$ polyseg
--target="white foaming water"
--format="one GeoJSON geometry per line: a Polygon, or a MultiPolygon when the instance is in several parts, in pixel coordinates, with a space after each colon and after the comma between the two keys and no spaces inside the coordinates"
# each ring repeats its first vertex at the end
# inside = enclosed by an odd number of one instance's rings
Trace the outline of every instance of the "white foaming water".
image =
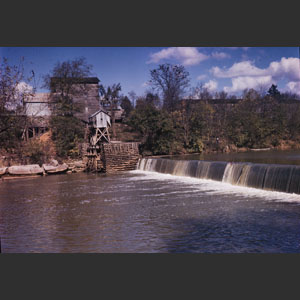
{"type": "Polygon", "coordinates": [[[81,203],[80,204],[90,203],[90,200],[83,200],[79,202],[81,203]]]}
{"type": "Polygon", "coordinates": [[[143,180],[149,181],[156,180],[174,182],[174,183],[179,182],[187,185],[198,191],[206,194],[217,195],[232,195],[239,196],[245,198],[259,198],[267,200],[271,200],[281,202],[287,202],[300,203],[300,195],[288,193],[273,191],[262,190],[254,188],[246,187],[238,185],[233,185],[229,183],[214,181],[215,180],[201,179],[192,177],[173,175],[149,171],[135,170],[130,172],[131,174],[135,174],[139,176],[129,178],[132,180],[140,181],[143,180]],[[141,179],[141,174],[143,176],[141,179]]]}

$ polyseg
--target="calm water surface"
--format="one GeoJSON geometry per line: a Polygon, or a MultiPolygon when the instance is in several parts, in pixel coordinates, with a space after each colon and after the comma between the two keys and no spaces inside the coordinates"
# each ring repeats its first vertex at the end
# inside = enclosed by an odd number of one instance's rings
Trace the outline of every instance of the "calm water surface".
{"type": "Polygon", "coordinates": [[[269,151],[253,151],[234,153],[222,153],[200,154],[184,155],[172,156],[172,159],[199,160],[217,161],[238,162],[250,162],[254,163],[275,164],[279,164],[300,165],[300,150],[271,150],[269,151]]]}
{"type": "Polygon", "coordinates": [[[114,253],[127,252],[205,252],[228,253],[253,252],[276,253],[300,252],[300,195],[287,194],[234,186],[224,183],[142,171],[134,171],[111,175],[75,174],[51,176],[32,179],[25,179],[7,182],[0,182],[0,232],[2,240],[2,252],[11,253],[46,252],[114,253]]]}

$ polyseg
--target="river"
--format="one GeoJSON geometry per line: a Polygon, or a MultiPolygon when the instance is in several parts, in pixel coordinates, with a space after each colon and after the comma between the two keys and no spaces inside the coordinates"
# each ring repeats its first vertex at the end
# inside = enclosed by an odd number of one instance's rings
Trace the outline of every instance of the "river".
{"type": "MultiPolygon", "coordinates": [[[[0,182],[0,230],[3,253],[153,253],[158,252],[169,253],[184,252],[208,253],[300,253],[300,195],[239,186],[217,181],[138,170],[113,175],[80,173],[0,182]]],[[[299,160],[300,152],[286,152],[286,161],[291,161],[288,157],[293,156],[293,162],[299,160]]],[[[249,154],[254,159],[266,155],[270,160],[271,152],[249,154]]]]}

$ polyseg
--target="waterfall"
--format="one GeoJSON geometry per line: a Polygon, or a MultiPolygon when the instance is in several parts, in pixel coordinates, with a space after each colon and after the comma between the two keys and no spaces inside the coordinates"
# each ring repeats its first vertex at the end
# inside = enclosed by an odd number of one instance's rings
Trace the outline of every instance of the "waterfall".
{"type": "Polygon", "coordinates": [[[300,194],[300,166],[289,165],[261,164],[234,162],[208,161],[186,160],[156,159],[157,158],[142,158],[139,162],[137,167],[139,170],[156,172],[180,176],[185,176],[219,181],[236,185],[268,190],[300,194]]]}

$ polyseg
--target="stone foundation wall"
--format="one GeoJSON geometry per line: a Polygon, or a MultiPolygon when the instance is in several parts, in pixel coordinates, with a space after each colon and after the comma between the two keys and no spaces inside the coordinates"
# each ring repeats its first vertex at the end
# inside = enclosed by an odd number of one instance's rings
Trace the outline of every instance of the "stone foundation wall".
{"type": "Polygon", "coordinates": [[[102,157],[104,168],[107,173],[112,173],[116,172],[121,171],[135,170],[139,159],[141,157],[139,153],[139,149],[138,147],[139,143],[123,143],[115,143],[103,144],[102,157]]]}

